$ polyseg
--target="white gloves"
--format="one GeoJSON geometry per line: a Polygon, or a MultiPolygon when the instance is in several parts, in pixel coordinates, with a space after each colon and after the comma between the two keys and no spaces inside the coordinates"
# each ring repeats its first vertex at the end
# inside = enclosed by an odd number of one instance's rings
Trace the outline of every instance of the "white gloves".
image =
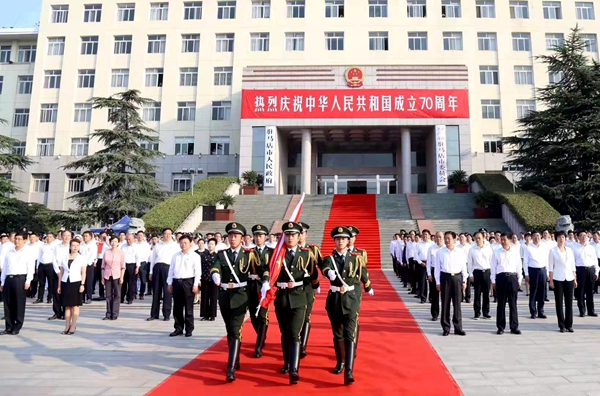
{"type": "Polygon", "coordinates": [[[269,282],[264,282],[262,283],[261,292],[261,303],[266,297],[266,295],[267,291],[271,289],[269,282]]]}
{"type": "Polygon", "coordinates": [[[212,279],[215,284],[215,285],[219,286],[221,283],[221,275],[215,272],[212,276],[212,279]]]}
{"type": "Polygon", "coordinates": [[[327,275],[330,280],[330,281],[334,281],[336,278],[336,274],[333,270],[329,270],[327,275]]]}
{"type": "Polygon", "coordinates": [[[321,290],[320,286],[316,289],[315,290],[315,294],[320,294],[321,292],[321,290]]]}
{"type": "Polygon", "coordinates": [[[372,289],[367,293],[371,296],[374,296],[374,290],[372,289]]]}

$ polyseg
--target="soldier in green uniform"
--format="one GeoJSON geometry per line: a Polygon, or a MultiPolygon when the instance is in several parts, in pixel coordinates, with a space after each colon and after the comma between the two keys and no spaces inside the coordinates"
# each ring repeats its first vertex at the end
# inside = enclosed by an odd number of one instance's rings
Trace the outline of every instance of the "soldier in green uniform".
{"type": "MultiPolygon", "coordinates": [[[[348,228],[351,233],[351,237],[348,244],[348,249],[353,253],[358,253],[362,254],[364,260],[364,264],[366,268],[368,262],[367,257],[367,251],[363,249],[359,249],[355,247],[356,240],[360,230],[354,226],[348,226],[348,228]]],[[[359,338],[360,330],[360,324],[357,325],[355,348],[355,358],[357,355],[357,350],[359,338]]],[[[359,294],[359,298],[360,298],[362,302],[362,290],[358,289],[359,294]]]]}
{"type": "Polygon", "coordinates": [[[303,248],[308,248],[310,253],[310,262],[306,270],[304,281],[304,286],[307,297],[307,309],[301,334],[301,359],[307,356],[306,351],[310,332],[311,324],[310,320],[315,298],[315,294],[320,294],[319,273],[317,268],[321,267],[323,260],[321,252],[318,246],[314,244],[307,244],[309,225],[303,222],[299,222],[303,229],[303,231],[300,235],[300,240],[299,245],[303,248]]]}
{"type": "MultiPolygon", "coordinates": [[[[227,382],[235,381],[235,372],[239,367],[239,356],[241,344],[241,330],[245,317],[248,305],[248,276],[252,267],[261,267],[260,257],[253,249],[243,250],[242,245],[242,239],[246,232],[244,226],[233,221],[226,226],[230,247],[218,252],[211,270],[212,280],[219,288],[219,304],[222,317],[226,327],[229,350],[227,369],[227,382]]],[[[263,282],[261,291],[264,296],[269,288],[269,271],[262,271],[261,276],[263,282]]]]}
{"type": "Polygon", "coordinates": [[[286,254],[279,264],[281,269],[276,282],[277,290],[274,304],[281,335],[281,343],[284,360],[284,365],[281,371],[282,375],[289,372],[290,384],[297,384],[299,380],[300,336],[307,308],[307,298],[304,283],[304,277],[310,261],[310,249],[299,247],[299,235],[302,231],[302,226],[294,222],[288,222],[283,225],[282,229],[284,233],[286,254]]]}
{"type": "Polygon", "coordinates": [[[323,274],[332,282],[326,301],[326,309],[332,327],[334,347],[337,363],[333,374],[340,374],[345,367],[344,385],[350,385],[354,382],[353,371],[355,352],[355,345],[362,291],[360,289],[362,283],[366,292],[374,296],[363,254],[356,252],[351,252],[347,245],[353,233],[346,227],[341,226],[331,230],[331,237],[335,240],[336,250],[325,259],[322,269],[323,274]]]}
{"type": "Polygon", "coordinates": [[[257,334],[254,357],[259,359],[262,355],[262,350],[265,344],[267,331],[269,322],[268,317],[268,309],[262,308],[257,312],[260,302],[260,294],[265,271],[268,275],[269,267],[269,262],[273,254],[273,250],[265,245],[269,229],[263,225],[257,224],[252,229],[255,247],[252,249],[260,258],[261,265],[252,267],[250,269],[248,289],[249,299],[249,312],[252,325],[257,334]]]}

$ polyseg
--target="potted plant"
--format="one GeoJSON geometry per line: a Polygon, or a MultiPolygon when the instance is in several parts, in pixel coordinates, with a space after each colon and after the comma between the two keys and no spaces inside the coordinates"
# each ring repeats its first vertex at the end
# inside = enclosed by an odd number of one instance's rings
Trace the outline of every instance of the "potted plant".
{"type": "Polygon", "coordinates": [[[243,195],[257,195],[259,187],[259,174],[255,171],[250,170],[243,173],[242,178],[244,182],[243,188],[243,195]]]}
{"type": "Polygon", "coordinates": [[[482,191],[475,196],[475,202],[477,206],[474,210],[474,217],[478,219],[489,218],[491,217],[490,209],[493,205],[497,204],[498,200],[497,196],[493,193],[488,191],[482,191]]]}
{"type": "Polygon", "coordinates": [[[468,188],[469,188],[467,179],[467,175],[465,171],[459,170],[455,170],[448,179],[448,184],[449,188],[454,190],[455,193],[468,193],[468,188]]]}
{"type": "Polygon", "coordinates": [[[222,205],[224,209],[216,209],[216,221],[233,221],[234,210],[228,208],[234,205],[236,199],[231,195],[225,194],[220,197],[218,204],[222,205]]]}

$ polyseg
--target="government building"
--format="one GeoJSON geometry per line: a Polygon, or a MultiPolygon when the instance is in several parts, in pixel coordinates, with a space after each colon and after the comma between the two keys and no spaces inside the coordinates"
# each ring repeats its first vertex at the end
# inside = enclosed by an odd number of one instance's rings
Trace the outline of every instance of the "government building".
{"type": "Polygon", "coordinates": [[[579,24],[590,57],[598,59],[597,35],[600,29],[595,13],[600,1],[401,0],[134,1],[43,0],[39,29],[0,29],[0,117],[9,121],[0,131],[18,140],[13,150],[30,155],[35,162],[27,171],[2,175],[14,179],[22,191],[17,198],[59,209],[73,207],[68,197],[87,188],[76,172],[64,171],[62,166],[102,148],[90,135],[95,129],[108,128],[107,111],[92,109],[88,99],[136,89],[154,102],[140,110],[147,125],[159,132],[160,144],[148,147],[158,150],[156,179],[172,192],[186,191],[194,180],[217,175],[239,175],[250,169],[265,175],[264,194],[439,193],[448,192],[447,177],[456,169],[469,173],[501,171],[505,159],[501,139],[518,131],[517,119],[536,107],[535,90],[559,80],[534,58],[549,53],[579,24]]]}

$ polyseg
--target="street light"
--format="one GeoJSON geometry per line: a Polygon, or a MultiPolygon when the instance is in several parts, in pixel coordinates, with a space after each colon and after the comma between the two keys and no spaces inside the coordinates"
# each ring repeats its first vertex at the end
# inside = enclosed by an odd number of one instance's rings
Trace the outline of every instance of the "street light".
{"type": "Polygon", "coordinates": [[[195,176],[196,174],[200,175],[204,173],[202,168],[182,168],[182,173],[186,174],[190,173],[192,177],[191,190],[191,194],[193,197],[194,192],[195,176]]]}
{"type": "Polygon", "coordinates": [[[515,178],[515,174],[518,173],[523,169],[523,165],[504,165],[502,168],[503,172],[508,173],[511,175],[512,182],[513,188],[513,193],[516,193],[515,178]]]}

